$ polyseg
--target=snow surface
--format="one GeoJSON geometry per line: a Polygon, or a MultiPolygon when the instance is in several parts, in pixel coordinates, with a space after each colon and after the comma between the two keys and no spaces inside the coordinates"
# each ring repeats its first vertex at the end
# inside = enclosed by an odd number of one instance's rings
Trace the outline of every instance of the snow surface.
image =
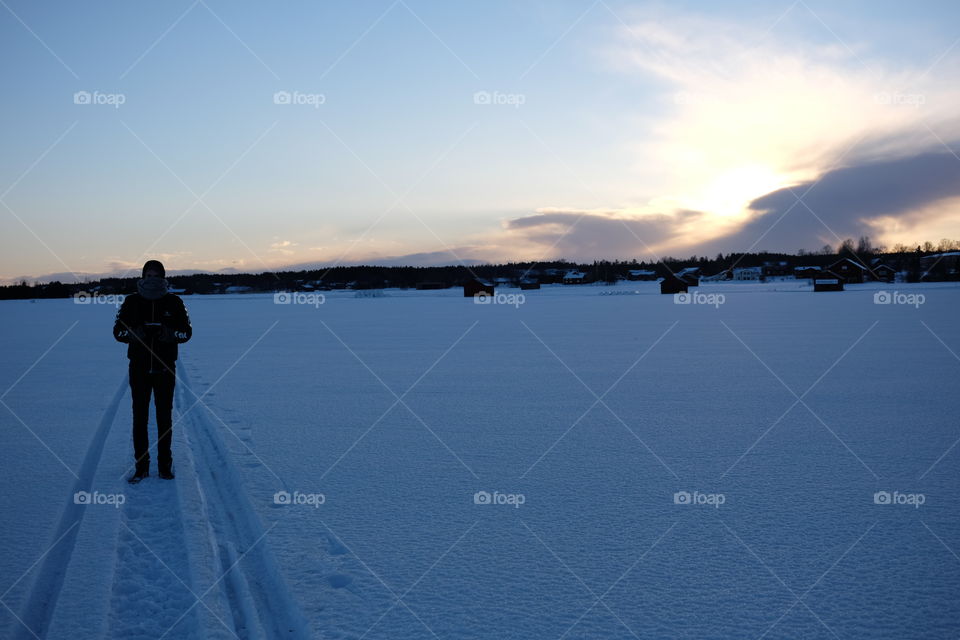
{"type": "Polygon", "coordinates": [[[195,338],[181,349],[175,410],[175,482],[152,477],[132,488],[123,481],[132,461],[125,351],[110,335],[115,307],[58,300],[2,302],[0,558],[0,638],[101,638],[940,638],[960,635],[960,503],[956,491],[959,466],[960,287],[948,284],[856,284],[843,292],[813,293],[807,281],[702,284],[685,305],[658,293],[658,283],[632,282],[609,286],[546,286],[534,292],[503,288],[481,305],[458,291],[386,291],[388,295],[359,297],[347,290],[275,305],[273,295],[186,296],[195,338]],[[124,504],[74,504],[76,491],[122,494],[124,504]],[[923,295],[886,304],[873,301],[880,291],[923,295]],[[313,504],[276,504],[277,491],[313,504]],[[875,504],[877,491],[909,504],[875,504]],[[504,504],[474,504],[480,490],[504,504]],[[678,491],[706,504],[675,504],[678,491]]]}

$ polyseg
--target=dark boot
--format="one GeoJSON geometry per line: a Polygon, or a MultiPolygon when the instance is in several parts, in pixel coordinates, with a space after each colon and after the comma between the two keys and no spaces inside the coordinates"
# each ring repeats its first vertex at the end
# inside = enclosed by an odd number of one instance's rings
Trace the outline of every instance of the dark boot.
{"type": "Polygon", "coordinates": [[[161,479],[170,480],[174,479],[175,476],[172,469],[172,463],[168,465],[162,465],[159,470],[159,476],[161,479]]]}
{"type": "Polygon", "coordinates": [[[139,483],[140,481],[149,476],[149,461],[145,462],[137,463],[134,473],[127,479],[128,483],[133,484],[139,483]]]}

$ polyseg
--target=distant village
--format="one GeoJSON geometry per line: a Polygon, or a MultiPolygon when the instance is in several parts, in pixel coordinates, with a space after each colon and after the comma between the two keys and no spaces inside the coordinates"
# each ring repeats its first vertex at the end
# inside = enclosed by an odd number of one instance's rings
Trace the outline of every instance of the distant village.
{"type": "MultiPolygon", "coordinates": [[[[796,255],[766,252],[718,255],[714,258],[692,256],[688,259],[666,258],[657,262],[599,260],[588,264],[561,260],[537,263],[479,264],[426,267],[400,266],[336,266],[297,271],[266,271],[254,274],[194,273],[167,275],[172,291],[181,295],[202,294],[232,294],[295,291],[371,290],[388,288],[438,290],[462,287],[465,296],[491,291],[497,288],[537,289],[544,285],[569,285],[612,284],[621,281],[659,281],[662,293],[678,293],[703,283],[730,281],[762,282],[780,279],[810,280],[815,291],[842,290],[844,285],[873,281],[910,283],[960,280],[960,242],[943,240],[937,248],[930,243],[913,251],[900,246],[894,253],[871,249],[868,239],[863,238],[857,247],[848,239],[835,252],[827,247],[816,253],[801,252],[796,255]]],[[[109,278],[79,283],[21,283],[0,287],[0,299],[63,298],[83,293],[99,295],[126,294],[136,291],[136,277],[109,278]]]]}

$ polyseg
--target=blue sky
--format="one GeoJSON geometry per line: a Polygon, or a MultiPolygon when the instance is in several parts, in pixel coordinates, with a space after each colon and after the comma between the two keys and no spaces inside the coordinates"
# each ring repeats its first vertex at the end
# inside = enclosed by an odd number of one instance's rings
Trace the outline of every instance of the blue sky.
{"type": "Polygon", "coordinates": [[[173,270],[262,270],[291,264],[379,262],[450,263],[475,260],[641,258],[748,249],[811,249],[865,232],[887,246],[959,236],[960,7],[950,2],[455,2],[115,2],[87,3],[2,0],[0,21],[5,98],[0,104],[4,134],[0,157],[0,280],[124,272],[158,256],[173,270]],[[770,209],[773,192],[816,195],[822,181],[832,194],[770,209]],[[895,194],[878,195],[869,176],[903,175],[895,194]]]}

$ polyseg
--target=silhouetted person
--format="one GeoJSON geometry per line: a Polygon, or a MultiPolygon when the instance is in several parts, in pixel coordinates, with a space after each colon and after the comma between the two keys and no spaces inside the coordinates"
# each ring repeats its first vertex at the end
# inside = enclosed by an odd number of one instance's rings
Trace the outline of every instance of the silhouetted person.
{"type": "Polygon", "coordinates": [[[147,426],[151,393],[154,398],[158,434],[157,441],[157,457],[160,478],[173,479],[171,446],[172,434],[172,411],[175,383],[175,366],[178,355],[178,345],[188,341],[193,334],[187,311],[181,299],[168,291],[164,266],[158,260],[149,260],[143,265],[142,278],[137,283],[138,292],[127,296],[117,314],[113,332],[115,339],[128,344],[129,376],[132,398],[133,422],[132,431],[136,469],[127,482],[136,483],[149,475],[150,458],[147,426]]]}

